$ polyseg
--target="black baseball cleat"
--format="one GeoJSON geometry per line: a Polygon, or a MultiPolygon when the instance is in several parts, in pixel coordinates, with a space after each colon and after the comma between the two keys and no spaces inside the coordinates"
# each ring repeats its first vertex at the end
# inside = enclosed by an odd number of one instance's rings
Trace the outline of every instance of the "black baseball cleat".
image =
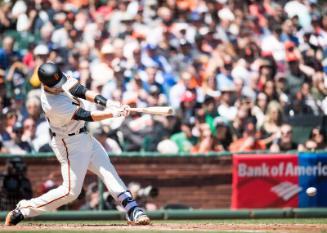
{"type": "Polygon", "coordinates": [[[149,225],[150,223],[150,219],[144,212],[141,208],[137,207],[135,208],[134,208],[129,216],[127,215],[128,224],[135,225],[149,225]]]}
{"type": "Polygon", "coordinates": [[[11,226],[16,225],[24,219],[24,217],[20,210],[18,209],[16,209],[11,211],[7,214],[5,222],[5,226],[11,226]]]}

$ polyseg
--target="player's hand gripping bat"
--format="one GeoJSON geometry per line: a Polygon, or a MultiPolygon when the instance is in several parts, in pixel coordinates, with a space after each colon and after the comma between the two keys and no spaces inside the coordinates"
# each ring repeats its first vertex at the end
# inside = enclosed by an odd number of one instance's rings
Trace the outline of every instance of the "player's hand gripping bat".
{"type": "Polygon", "coordinates": [[[146,113],[147,114],[161,115],[166,116],[175,114],[174,113],[174,111],[172,107],[166,106],[156,106],[152,107],[136,108],[129,108],[129,111],[132,112],[146,113]]]}

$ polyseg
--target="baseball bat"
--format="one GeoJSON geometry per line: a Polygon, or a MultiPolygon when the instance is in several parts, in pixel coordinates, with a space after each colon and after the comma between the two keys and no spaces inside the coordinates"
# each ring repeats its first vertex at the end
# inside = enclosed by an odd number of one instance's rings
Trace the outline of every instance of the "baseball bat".
{"type": "Polygon", "coordinates": [[[132,112],[146,113],[148,114],[161,115],[167,116],[169,115],[173,115],[174,113],[174,111],[172,107],[166,106],[155,106],[153,107],[135,108],[130,108],[128,109],[132,112]]]}

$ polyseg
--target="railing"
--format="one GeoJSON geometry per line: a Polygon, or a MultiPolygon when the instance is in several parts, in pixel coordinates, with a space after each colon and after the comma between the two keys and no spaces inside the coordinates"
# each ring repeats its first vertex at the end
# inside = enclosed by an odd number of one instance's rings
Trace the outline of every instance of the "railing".
{"type": "MultiPolygon", "coordinates": [[[[168,154],[164,154],[157,152],[142,152],[144,151],[138,152],[123,152],[120,154],[115,154],[108,152],[109,156],[114,157],[186,157],[190,156],[195,157],[199,157],[220,156],[231,156],[234,154],[264,154],[262,153],[269,154],[279,154],[282,152],[272,152],[268,150],[255,150],[257,151],[238,152],[234,153],[226,151],[222,152],[218,152],[198,153],[189,153],[183,152],[185,153],[168,154]]],[[[46,153],[36,153],[24,154],[24,155],[0,153],[0,158],[10,158],[16,156],[26,158],[43,158],[54,157],[54,153],[50,152],[46,153]]],[[[286,151],[281,153],[297,153],[296,149],[291,151],[286,151]]],[[[315,151],[318,152],[323,152],[326,150],[321,150],[323,151],[315,151]]]]}
{"type": "MultiPolygon", "coordinates": [[[[327,208],[309,208],[305,209],[295,208],[285,208],[283,209],[244,209],[240,210],[220,209],[209,209],[211,210],[199,209],[173,210],[159,210],[147,212],[147,213],[152,220],[183,220],[187,219],[189,220],[212,219],[256,219],[279,218],[327,218],[327,208]]],[[[55,220],[59,221],[66,220],[104,220],[108,221],[121,220],[125,220],[125,213],[117,211],[110,211],[65,211],[49,212],[36,217],[33,217],[32,220],[42,221],[55,220]]],[[[3,211],[0,214],[0,219],[5,219],[7,212],[3,211]]]]}
{"type": "MultiPolygon", "coordinates": [[[[110,157],[180,157],[191,156],[195,157],[200,156],[206,157],[211,156],[230,156],[233,154],[230,152],[214,152],[204,153],[198,154],[200,153],[194,154],[186,153],[168,154],[164,154],[156,152],[123,152],[120,154],[115,154],[108,152],[110,153],[108,153],[110,157]]],[[[43,158],[54,157],[54,153],[50,152],[48,153],[33,153],[21,155],[13,154],[8,154],[0,153],[0,158],[10,158],[16,156],[26,158],[43,158]]]]}

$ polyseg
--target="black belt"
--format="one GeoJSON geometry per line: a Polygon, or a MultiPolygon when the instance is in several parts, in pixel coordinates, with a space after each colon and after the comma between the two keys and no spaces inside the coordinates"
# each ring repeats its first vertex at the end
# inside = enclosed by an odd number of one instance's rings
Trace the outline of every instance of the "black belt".
{"type": "MultiPolygon", "coordinates": [[[[80,129],[78,133],[72,133],[68,134],[68,136],[72,136],[86,132],[87,132],[87,128],[85,127],[84,127],[80,129]]],[[[56,133],[52,132],[51,133],[54,138],[56,135],[56,133]]]]}

